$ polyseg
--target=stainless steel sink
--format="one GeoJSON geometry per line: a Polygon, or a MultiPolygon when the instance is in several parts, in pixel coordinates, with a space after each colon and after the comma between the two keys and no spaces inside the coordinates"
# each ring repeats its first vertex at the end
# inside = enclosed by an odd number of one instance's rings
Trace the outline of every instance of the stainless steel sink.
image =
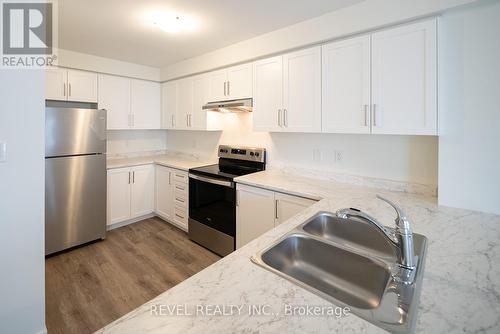
{"type": "Polygon", "coordinates": [[[415,255],[418,259],[418,265],[415,269],[413,283],[400,281],[403,269],[397,263],[398,249],[389,242],[367,223],[354,219],[341,219],[328,212],[320,212],[261,252],[252,257],[252,261],[261,266],[316,294],[337,305],[350,307],[351,312],[372,323],[391,332],[400,333],[410,332],[414,329],[420,289],[422,282],[426,249],[426,237],[413,233],[415,255]]]}

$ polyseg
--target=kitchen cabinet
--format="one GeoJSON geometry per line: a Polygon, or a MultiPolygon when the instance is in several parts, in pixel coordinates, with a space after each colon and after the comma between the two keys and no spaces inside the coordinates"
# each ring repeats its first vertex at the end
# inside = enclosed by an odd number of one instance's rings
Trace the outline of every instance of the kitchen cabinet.
{"type": "Polygon", "coordinates": [[[126,129],[130,128],[130,115],[131,111],[130,106],[130,79],[116,76],[100,74],[98,76],[98,108],[107,110],[107,128],[112,130],[115,129],[126,129]]]}
{"type": "Polygon", "coordinates": [[[143,216],[152,213],[154,210],[154,184],[155,178],[154,169],[154,165],[144,165],[131,168],[131,218],[143,216]]]}
{"type": "Polygon", "coordinates": [[[309,199],[255,187],[237,184],[237,215],[236,238],[236,247],[239,248],[261,235],[289,219],[304,209],[316,202],[316,201],[309,199]]]}
{"type": "Polygon", "coordinates": [[[265,131],[272,132],[281,131],[281,120],[283,87],[283,83],[282,79],[283,75],[283,56],[278,56],[255,62],[253,69],[254,73],[253,90],[253,127],[255,131],[265,131]]]}
{"type": "Polygon", "coordinates": [[[372,34],[372,133],[379,134],[437,135],[437,71],[436,20],[432,19],[382,31],[372,34]]]}
{"type": "Polygon", "coordinates": [[[370,35],[329,43],[322,46],[322,132],[331,133],[371,133],[370,111],[371,105],[370,91],[371,87],[370,77],[371,73],[370,62],[370,35]]]}
{"type": "Polygon", "coordinates": [[[154,206],[154,165],[143,165],[141,166],[113,169],[107,171],[108,179],[107,199],[108,205],[108,215],[107,224],[109,225],[117,223],[147,215],[153,212],[154,206]]]}
{"type": "Polygon", "coordinates": [[[225,69],[211,72],[208,74],[209,86],[209,91],[208,102],[220,101],[247,98],[252,98],[252,64],[245,64],[241,65],[235,66],[225,69]]]}
{"type": "Polygon", "coordinates": [[[135,79],[131,79],[130,107],[131,111],[131,128],[136,129],[159,129],[161,121],[161,92],[160,83],[135,79]]]}
{"type": "Polygon", "coordinates": [[[239,248],[266,232],[274,228],[275,207],[274,196],[274,192],[256,187],[250,187],[237,184],[237,206],[236,210],[237,214],[236,233],[236,248],[239,248]]]}
{"type": "Polygon", "coordinates": [[[314,204],[316,201],[310,199],[277,192],[275,192],[275,213],[276,211],[275,220],[275,227],[292,217],[306,208],[314,204]]]}
{"type": "Polygon", "coordinates": [[[84,102],[89,102],[93,103],[97,102],[97,73],[59,68],[51,68],[46,70],[46,99],[53,100],[84,102]]]}
{"type": "Polygon", "coordinates": [[[210,91],[210,76],[205,74],[164,83],[162,87],[162,127],[166,129],[191,130],[196,130],[217,131],[221,130],[220,117],[219,113],[202,110],[202,106],[208,102],[208,98],[210,91]]]}
{"type": "Polygon", "coordinates": [[[173,203],[174,189],[172,179],[172,170],[164,166],[156,165],[156,169],[155,202],[155,210],[158,215],[164,219],[168,220],[172,220],[174,212],[174,201],[173,203]]]}
{"type": "Polygon", "coordinates": [[[158,165],[156,167],[156,198],[155,211],[157,215],[184,230],[187,231],[188,227],[188,173],[186,172],[158,165]]]}
{"type": "Polygon", "coordinates": [[[115,169],[108,170],[107,175],[107,225],[109,225],[130,219],[131,215],[131,181],[130,168],[121,168],[115,169]]]}
{"type": "Polygon", "coordinates": [[[314,47],[263,60],[254,63],[254,130],[258,131],[285,132],[321,132],[321,47],[314,47]]]}

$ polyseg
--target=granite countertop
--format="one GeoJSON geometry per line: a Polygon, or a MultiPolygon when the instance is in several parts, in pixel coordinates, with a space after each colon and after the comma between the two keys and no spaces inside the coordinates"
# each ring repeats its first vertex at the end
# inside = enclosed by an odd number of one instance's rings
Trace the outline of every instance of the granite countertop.
{"type": "Polygon", "coordinates": [[[135,166],[149,164],[156,164],[181,170],[186,171],[192,168],[213,164],[217,163],[217,160],[206,158],[200,158],[193,156],[189,156],[170,153],[172,154],[149,154],[129,157],[107,158],[107,169],[111,169],[135,166]]]}
{"type": "Polygon", "coordinates": [[[352,314],[345,317],[288,315],[284,312],[287,305],[298,306],[308,305],[319,306],[332,306],[327,301],[252,263],[250,257],[292,229],[320,211],[333,211],[346,207],[357,207],[371,214],[387,224],[392,224],[394,217],[393,209],[374,197],[379,192],[402,206],[414,222],[413,231],[427,236],[429,243],[416,329],[416,333],[500,332],[500,217],[496,215],[437,206],[436,197],[384,190],[324,180],[311,179],[279,170],[270,170],[237,178],[237,182],[321,200],[276,228],[266,233],[245,246],[102,329],[98,333],[225,333],[234,332],[255,333],[381,333],[385,331],[352,314]],[[265,315],[250,315],[247,307],[254,305],[272,311],[265,315]],[[225,308],[230,315],[208,314],[207,307],[218,307],[225,308]],[[243,307],[241,313],[234,311],[230,305],[243,307]],[[173,312],[179,314],[170,315],[168,308],[173,312]],[[154,311],[164,307],[163,312],[154,311]]]}

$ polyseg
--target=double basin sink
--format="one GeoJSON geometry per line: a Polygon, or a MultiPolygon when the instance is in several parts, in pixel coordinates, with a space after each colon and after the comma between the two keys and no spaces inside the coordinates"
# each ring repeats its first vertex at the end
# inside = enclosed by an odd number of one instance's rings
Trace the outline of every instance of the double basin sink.
{"type": "Polygon", "coordinates": [[[348,307],[352,313],[390,332],[399,333],[408,333],[414,330],[419,297],[423,274],[427,240],[424,236],[413,233],[414,251],[418,262],[416,267],[412,272],[412,282],[400,279],[405,272],[398,263],[398,247],[370,224],[362,220],[351,218],[345,219],[328,212],[320,212],[265,249],[251,258],[253,262],[320,296],[338,306],[348,307]]]}

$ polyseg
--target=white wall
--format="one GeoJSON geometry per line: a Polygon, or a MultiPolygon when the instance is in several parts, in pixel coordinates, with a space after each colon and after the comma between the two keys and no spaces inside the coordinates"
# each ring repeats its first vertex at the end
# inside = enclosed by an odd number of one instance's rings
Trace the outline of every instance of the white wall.
{"type": "Polygon", "coordinates": [[[62,49],[58,49],[58,66],[104,73],[148,80],[159,81],[160,77],[160,69],[158,68],[131,63],[108,58],[101,57],[62,49]]]}
{"type": "Polygon", "coordinates": [[[440,129],[441,135],[439,141],[439,204],[458,207],[500,214],[500,105],[499,101],[500,85],[500,1],[482,1],[477,6],[444,15],[440,23],[440,129]]]}
{"type": "Polygon", "coordinates": [[[150,151],[166,150],[166,130],[112,130],[107,132],[107,152],[108,156],[119,154],[150,151]]]}
{"type": "Polygon", "coordinates": [[[0,141],[7,141],[7,162],[0,162],[0,333],[24,334],[37,333],[45,331],[44,278],[44,123],[44,77],[42,71],[26,70],[0,70],[0,141]]]}
{"type": "Polygon", "coordinates": [[[161,78],[164,81],[229,65],[246,61],[300,47],[371,30],[393,24],[435,14],[447,9],[475,1],[475,0],[366,0],[357,4],[308,20],[247,40],[229,46],[221,49],[168,66],[162,69],[161,78]]]}
{"type": "Polygon", "coordinates": [[[252,132],[252,114],[221,114],[224,132],[167,131],[167,148],[174,150],[181,150],[197,154],[215,157],[217,153],[217,144],[233,144],[251,146],[260,146],[268,149],[268,165],[279,167],[286,166],[308,168],[364,176],[437,186],[437,137],[413,136],[353,135],[329,134],[307,134],[252,132]],[[341,151],[343,156],[342,162],[334,162],[334,151],[341,151]],[[318,148],[321,157],[315,161],[313,151],[318,148]]]}

